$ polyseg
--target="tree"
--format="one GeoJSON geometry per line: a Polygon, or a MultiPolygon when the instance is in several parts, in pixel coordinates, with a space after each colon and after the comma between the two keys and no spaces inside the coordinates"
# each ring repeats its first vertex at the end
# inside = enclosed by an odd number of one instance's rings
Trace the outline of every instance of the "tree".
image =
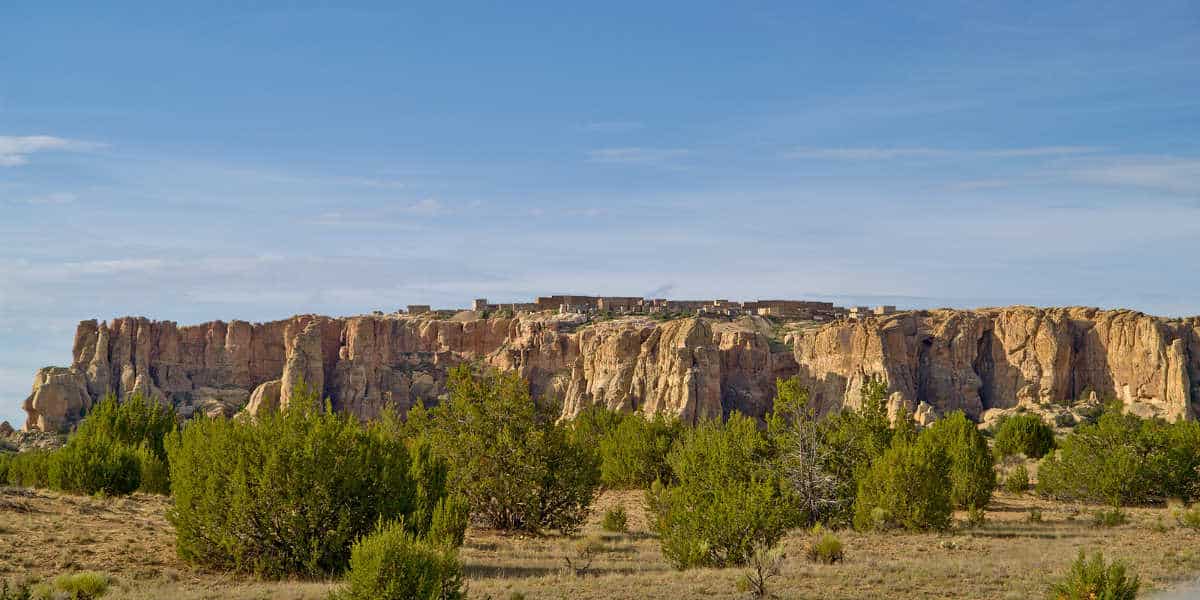
{"type": "Polygon", "coordinates": [[[861,530],[897,526],[912,530],[945,529],[949,524],[951,514],[950,489],[950,461],[943,446],[929,431],[924,431],[913,442],[900,438],[878,459],[874,462],[860,482],[854,506],[854,527],[861,530]]]}
{"type": "Polygon", "coordinates": [[[600,469],[602,483],[613,488],[646,488],[656,480],[669,482],[673,476],[666,458],[674,442],[683,432],[683,425],[676,419],[658,415],[648,419],[636,413],[621,420],[614,430],[602,437],[599,443],[601,462],[600,469]]]}
{"type": "Polygon", "coordinates": [[[1037,415],[1027,413],[1010,416],[1001,420],[997,427],[995,437],[995,449],[998,455],[1002,457],[1021,453],[1030,458],[1041,458],[1054,447],[1055,439],[1053,429],[1037,415]]]}
{"type": "Polygon", "coordinates": [[[292,394],[295,400],[286,411],[262,413],[252,420],[198,418],[166,439],[172,478],[172,503],[167,515],[176,531],[176,546],[181,559],[274,579],[295,575],[315,577],[336,574],[346,569],[354,542],[372,531],[377,523],[402,520],[412,535],[424,536],[433,517],[418,515],[446,494],[438,478],[444,468],[430,463],[416,470],[404,441],[380,428],[366,428],[351,415],[319,412],[316,393],[301,387],[292,394]]]}
{"type": "Polygon", "coordinates": [[[686,433],[667,457],[676,479],[671,485],[655,482],[647,495],[648,505],[654,517],[652,527],[659,534],[663,555],[678,568],[745,565],[756,546],[773,547],[787,530],[799,521],[793,501],[785,494],[783,482],[769,464],[772,459],[770,442],[753,419],[734,413],[727,422],[709,421],[686,433]]]}
{"type": "Polygon", "coordinates": [[[852,511],[860,481],[866,474],[873,462],[889,448],[893,435],[885,405],[886,385],[873,377],[862,386],[859,410],[844,410],[819,422],[818,433],[824,470],[832,475],[836,483],[837,490],[834,496],[840,500],[836,505],[829,506],[822,517],[826,523],[848,523],[852,517],[852,511]]]}
{"type": "Polygon", "coordinates": [[[934,423],[927,431],[945,451],[950,461],[951,503],[958,508],[982,508],[987,505],[996,486],[995,462],[984,438],[974,423],[969,420],[962,411],[956,411],[950,415],[934,423]]]}
{"type": "Polygon", "coordinates": [[[49,464],[48,477],[50,486],[63,491],[84,494],[101,492],[112,495],[128,494],[138,489],[155,493],[169,493],[169,476],[163,439],[177,428],[175,411],[138,391],[120,403],[113,394],[107,395],[89,412],[63,448],[55,452],[49,464]]]}
{"type": "Polygon", "coordinates": [[[1037,489],[1041,494],[1059,499],[1109,502],[1115,505],[1148,503],[1173,498],[1189,501],[1200,496],[1200,424],[1193,421],[1165,422],[1121,413],[1118,407],[1109,407],[1094,425],[1082,425],[1062,440],[1057,450],[1045,456],[1039,465],[1037,489]]]}
{"type": "Polygon", "coordinates": [[[809,404],[809,396],[797,377],[786,380],[777,379],[773,413],[768,416],[768,430],[777,441],[780,451],[780,467],[791,489],[796,505],[809,525],[824,521],[844,507],[848,499],[843,492],[845,485],[830,467],[835,461],[833,450],[825,441],[815,412],[809,404]]]}
{"type": "Polygon", "coordinates": [[[450,465],[449,485],[467,499],[474,513],[494,528],[537,532],[544,529],[575,530],[585,518],[599,482],[598,459],[593,451],[574,439],[567,427],[553,423],[553,415],[532,401],[527,383],[515,374],[473,369],[469,364],[451,369],[448,380],[449,398],[445,403],[410,421],[418,435],[428,436],[436,453],[446,459],[450,465]]]}

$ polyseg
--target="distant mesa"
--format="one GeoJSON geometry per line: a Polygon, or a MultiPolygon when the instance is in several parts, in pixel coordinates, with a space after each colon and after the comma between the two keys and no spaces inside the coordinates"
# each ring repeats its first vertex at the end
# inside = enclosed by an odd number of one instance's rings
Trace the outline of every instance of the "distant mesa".
{"type": "Polygon", "coordinates": [[[138,390],[174,405],[181,415],[232,416],[287,406],[293,385],[301,380],[321,391],[333,408],[369,420],[388,407],[403,414],[416,403],[435,404],[444,394],[448,370],[470,360],[517,373],[528,381],[534,396],[559,401],[563,418],[573,416],[590,406],[675,416],[689,423],[739,412],[761,418],[771,409],[776,379],[798,376],[810,392],[812,405],[821,413],[857,405],[863,381],[876,376],[888,384],[890,410],[908,409],[927,422],[958,409],[982,423],[1016,411],[1038,411],[1062,426],[1081,419],[1104,399],[1120,399],[1130,412],[1169,419],[1194,418],[1200,413],[1200,318],[1164,319],[1133,311],[1019,306],[973,310],[896,311],[895,306],[846,308],[808,300],[677,300],[552,294],[528,303],[492,303],[481,297],[467,309],[441,310],[414,304],[396,312],[337,318],[305,314],[274,322],[218,321],[189,326],[137,317],[79,323],[70,366],[40,369],[25,404],[27,430],[57,431],[71,429],[98,399],[111,392],[123,399],[138,390]]]}

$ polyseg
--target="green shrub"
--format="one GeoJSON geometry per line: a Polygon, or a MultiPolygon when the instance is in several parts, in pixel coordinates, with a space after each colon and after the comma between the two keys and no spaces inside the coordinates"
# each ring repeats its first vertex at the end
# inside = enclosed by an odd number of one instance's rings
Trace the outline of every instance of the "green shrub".
{"type": "Polygon", "coordinates": [[[610,551],[605,539],[599,536],[593,535],[589,536],[570,539],[564,544],[563,551],[564,566],[567,573],[577,576],[582,576],[587,574],[598,555],[610,551]]]}
{"type": "Polygon", "coordinates": [[[780,546],[768,546],[760,542],[755,544],[747,562],[748,570],[738,582],[738,590],[749,593],[753,598],[761,598],[776,597],[770,590],[771,580],[779,576],[786,556],[780,546]]]}
{"type": "MultiPolygon", "coordinates": [[[[438,535],[452,539],[460,537],[455,531],[458,526],[458,519],[462,519],[462,526],[465,531],[466,514],[459,515],[458,511],[468,511],[465,499],[457,497],[450,506],[439,506],[445,496],[448,485],[448,465],[445,459],[436,455],[428,436],[418,436],[405,440],[410,460],[408,472],[409,478],[414,484],[412,508],[405,517],[406,526],[412,531],[429,531],[439,508],[444,513],[439,527],[450,527],[450,530],[440,531],[438,535]]],[[[399,432],[385,420],[372,426],[372,433],[383,439],[394,439],[399,432]]]]}
{"type": "MultiPolygon", "coordinates": [[[[420,515],[408,527],[418,536],[437,511],[428,507],[430,499],[444,496],[436,477],[416,483],[407,444],[382,428],[364,428],[353,416],[318,413],[316,396],[299,385],[291,409],[263,414],[252,420],[196,419],[167,439],[173,505],[167,514],[176,531],[176,546],[181,559],[274,579],[288,575],[325,576],[343,571],[349,559],[352,544],[378,523],[420,515]]],[[[421,472],[438,473],[440,469],[431,464],[421,472]]]]}
{"type": "Polygon", "coordinates": [[[458,495],[451,495],[440,498],[435,508],[426,538],[431,542],[445,547],[454,548],[460,548],[464,541],[469,519],[469,508],[465,499],[458,495]]]}
{"type": "Polygon", "coordinates": [[[1152,452],[1148,458],[1153,461],[1152,472],[1156,473],[1161,484],[1161,496],[1155,499],[1177,498],[1189,502],[1200,500],[1200,421],[1192,420],[1181,420],[1166,425],[1158,421],[1149,421],[1143,428],[1147,446],[1158,449],[1158,452],[1152,452]]]}
{"type": "Polygon", "coordinates": [[[0,580],[0,600],[31,600],[32,594],[32,587],[30,583],[22,581],[11,582],[8,579],[0,580]]]}
{"type": "Polygon", "coordinates": [[[844,560],[844,550],[842,542],[836,535],[818,526],[814,530],[813,536],[806,549],[806,555],[809,561],[825,564],[832,564],[844,560]]]}
{"type": "Polygon", "coordinates": [[[1038,491],[1043,495],[1064,500],[1088,500],[1122,505],[1152,503],[1175,497],[1189,502],[1200,494],[1200,422],[1184,421],[1168,424],[1158,420],[1146,420],[1133,415],[1121,414],[1117,408],[1109,407],[1095,424],[1081,426],[1061,441],[1059,449],[1043,458],[1039,466],[1038,491]]]}
{"type": "Polygon", "coordinates": [[[624,505],[618,505],[618,506],[608,509],[603,516],[602,524],[602,528],[606,531],[617,533],[624,533],[628,531],[628,517],[624,505]]]}
{"type": "Polygon", "coordinates": [[[574,418],[568,424],[572,439],[583,446],[594,450],[599,461],[600,445],[602,440],[616,430],[620,424],[631,415],[610,409],[602,405],[592,405],[583,410],[574,418]]]}
{"type": "Polygon", "coordinates": [[[950,462],[949,476],[951,483],[950,497],[952,505],[959,508],[976,507],[982,508],[988,504],[996,484],[995,463],[986,441],[977,428],[960,410],[937,421],[922,434],[931,436],[944,450],[950,462]]]}
{"type": "Polygon", "coordinates": [[[671,474],[666,457],[673,443],[681,434],[683,427],[677,419],[668,419],[660,414],[650,419],[637,415],[630,415],[619,422],[614,429],[599,440],[601,481],[610,488],[645,488],[656,480],[670,482],[671,474]]]}
{"type": "Polygon", "coordinates": [[[1053,448],[1055,440],[1053,429],[1038,416],[1034,414],[1025,413],[1007,417],[1001,420],[996,429],[995,438],[995,451],[1001,457],[1020,454],[1033,458],[1040,458],[1053,448]]]}
{"type": "Polygon", "coordinates": [[[528,384],[514,373],[475,372],[469,364],[451,370],[448,383],[449,399],[442,405],[428,411],[414,410],[409,415],[410,427],[419,434],[428,436],[438,454],[450,462],[450,486],[467,499],[477,518],[498,529],[536,531],[555,528],[567,533],[576,530],[585,518],[599,482],[599,471],[595,453],[573,437],[568,427],[554,424],[554,414],[531,399],[528,384]]]}
{"type": "Polygon", "coordinates": [[[71,437],[76,438],[101,438],[111,440],[133,448],[146,444],[151,452],[163,461],[167,459],[164,444],[165,437],[177,429],[177,420],[173,406],[165,405],[137,391],[120,403],[113,394],[108,394],[90,410],[71,437]]]}
{"type": "Polygon", "coordinates": [[[773,547],[789,528],[799,520],[796,510],[784,493],[779,476],[768,465],[770,444],[753,419],[734,413],[727,422],[712,421],[704,423],[686,433],[667,456],[676,480],[673,484],[654,483],[647,495],[648,506],[653,516],[652,527],[659,536],[663,554],[677,568],[706,566],[721,567],[746,564],[755,546],[773,547]]]}
{"type": "Polygon", "coordinates": [[[1040,509],[1030,509],[1027,514],[1026,520],[1031,523],[1039,523],[1043,522],[1043,515],[1040,509]]]}
{"type": "Polygon", "coordinates": [[[1093,514],[1093,525],[1100,527],[1113,527],[1123,525],[1128,522],[1128,518],[1127,514],[1118,508],[1096,510],[1093,514]]]}
{"type": "Polygon", "coordinates": [[[986,510],[973,506],[969,506],[967,509],[967,513],[966,526],[970,528],[976,528],[981,527],[986,523],[987,519],[986,510]]]}
{"type": "Polygon", "coordinates": [[[772,403],[772,409],[767,418],[768,430],[781,431],[794,427],[798,424],[816,418],[815,412],[810,402],[810,396],[798,375],[785,380],[777,378],[775,382],[776,391],[772,403]]]}
{"type": "Polygon", "coordinates": [[[108,575],[97,572],[86,571],[73,574],[67,574],[59,575],[49,582],[33,586],[31,597],[35,599],[44,598],[48,600],[62,598],[73,600],[90,600],[102,597],[107,593],[111,582],[108,575]]]}
{"type": "Polygon", "coordinates": [[[1196,503],[1189,508],[1181,507],[1173,511],[1176,519],[1180,525],[1188,528],[1200,530],[1200,503],[1196,503]]]}
{"type": "Polygon", "coordinates": [[[339,600],[452,600],[464,598],[462,567],[454,550],[420,539],[407,530],[402,522],[392,522],[384,525],[355,543],[351,553],[349,570],[346,577],[346,587],[333,596],[339,600]]]}
{"type": "Polygon", "coordinates": [[[1028,468],[1022,463],[1011,469],[1005,477],[1003,484],[1006,491],[1016,494],[1024,493],[1028,490],[1030,479],[1028,468]]]}
{"type": "Polygon", "coordinates": [[[137,452],[131,447],[103,436],[73,436],[66,445],[54,453],[50,461],[48,478],[51,488],[72,493],[89,495],[99,493],[110,495],[125,495],[137,490],[140,482],[140,466],[137,452]]]}
{"type": "Polygon", "coordinates": [[[15,486],[43,488],[49,487],[49,479],[50,463],[54,454],[51,450],[29,450],[12,455],[9,459],[7,478],[8,483],[15,486]]]}
{"type": "Polygon", "coordinates": [[[9,466],[12,460],[12,456],[16,453],[12,453],[4,451],[0,451],[0,485],[7,484],[9,479],[8,472],[9,474],[9,466]]]}
{"type": "Polygon", "coordinates": [[[910,530],[944,529],[949,525],[951,514],[950,489],[950,462],[941,443],[927,430],[919,435],[915,441],[909,442],[899,439],[872,465],[860,484],[854,507],[854,527],[863,530],[898,526],[910,530]]]}
{"type": "Polygon", "coordinates": [[[139,479],[138,490],[147,493],[166,495],[170,495],[170,487],[169,470],[165,461],[154,453],[147,444],[143,443],[136,449],[135,454],[139,468],[139,479]]]}
{"type": "Polygon", "coordinates": [[[47,475],[49,487],[70,493],[120,495],[130,493],[138,489],[161,494],[170,493],[169,475],[163,443],[164,437],[177,428],[173,410],[145,397],[139,391],[120,403],[110,394],[94,406],[62,448],[55,452],[50,460],[47,475]]]}
{"type": "Polygon", "coordinates": [[[1116,561],[1107,565],[1100,551],[1089,561],[1082,549],[1064,579],[1052,585],[1048,597],[1052,600],[1134,600],[1140,588],[1140,579],[1136,576],[1130,577],[1127,573],[1127,568],[1123,563],[1116,561]]]}

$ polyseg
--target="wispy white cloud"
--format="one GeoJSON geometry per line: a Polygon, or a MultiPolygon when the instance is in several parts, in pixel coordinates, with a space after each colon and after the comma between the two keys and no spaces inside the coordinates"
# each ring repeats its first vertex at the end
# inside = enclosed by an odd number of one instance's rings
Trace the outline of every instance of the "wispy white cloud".
{"type": "Polygon", "coordinates": [[[588,162],[620,164],[636,164],[659,165],[666,164],[689,155],[690,151],[686,149],[668,148],[621,147],[619,148],[605,148],[589,151],[588,156],[588,162]]]}
{"type": "Polygon", "coordinates": [[[852,147],[830,148],[801,148],[785,153],[788,158],[862,161],[867,160],[887,160],[903,158],[957,159],[964,158],[1013,158],[1066,156],[1091,154],[1103,151],[1103,148],[1088,146],[1041,146],[1039,147],[984,149],[952,149],[929,147],[852,147]]]}
{"type": "Polygon", "coordinates": [[[0,136],[0,166],[10,167],[23,165],[29,163],[29,156],[35,153],[57,151],[84,151],[97,148],[102,144],[42,135],[33,136],[0,136]]]}
{"type": "Polygon", "coordinates": [[[608,212],[604,209],[599,207],[586,207],[568,211],[568,216],[591,218],[596,218],[604,215],[608,212]]]}
{"type": "Polygon", "coordinates": [[[1200,159],[1187,159],[1172,157],[1123,159],[1109,164],[1080,169],[1072,173],[1072,179],[1086,183],[1157,190],[1166,192],[1191,194],[1200,193],[1200,159]]]}
{"type": "Polygon", "coordinates": [[[42,205],[61,205],[72,204],[77,200],[77,196],[73,193],[67,192],[53,192],[29,197],[10,199],[9,202],[13,204],[42,205]]]}
{"type": "Polygon", "coordinates": [[[411,214],[423,216],[435,216],[442,213],[445,209],[442,203],[436,199],[432,198],[424,198],[404,208],[404,212],[411,214]]]}
{"type": "MultiPolygon", "coordinates": [[[[329,211],[322,213],[309,222],[313,224],[331,226],[373,226],[390,225],[399,219],[408,219],[414,217],[432,218],[451,212],[450,208],[436,198],[424,198],[414,202],[402,203],[371,209],[354,209],[329,211]]],[[[478,203],[473,203],[472,207],[477,207],[478,203]]]]}

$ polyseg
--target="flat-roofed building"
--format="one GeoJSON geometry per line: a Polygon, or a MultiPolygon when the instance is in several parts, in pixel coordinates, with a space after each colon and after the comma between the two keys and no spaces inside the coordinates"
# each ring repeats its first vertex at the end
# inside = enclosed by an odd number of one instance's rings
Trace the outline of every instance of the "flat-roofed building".
{"type": "Polygon", "coordinates": [[[596,299],[596,308],[602,311],[625,312],[631,312],[641,305],[643,298],[639,297],[600,297],[596,299]]]}
{"type": "Polygon", "coordinates": [[[849,318],[856,319],[863,318],[872,314],[870,307],[864,306],[849,307],[847,315],[849,318]]]}

